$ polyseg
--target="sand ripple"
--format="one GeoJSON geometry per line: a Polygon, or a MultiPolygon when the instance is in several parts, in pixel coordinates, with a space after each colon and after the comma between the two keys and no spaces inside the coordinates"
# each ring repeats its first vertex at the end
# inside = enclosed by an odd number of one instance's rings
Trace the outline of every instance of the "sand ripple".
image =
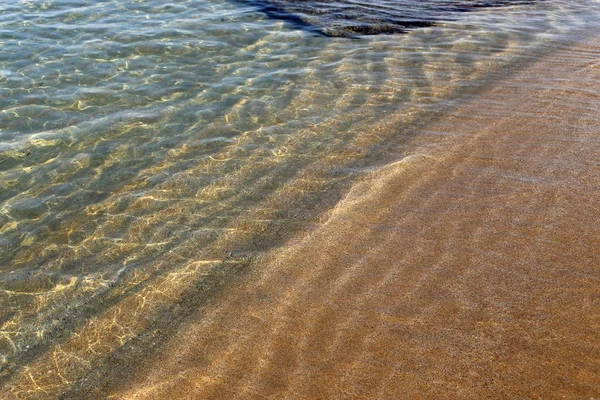
{"type": "MultiPolygon", "coordinates": [[[[377,399],[418,398],[588,398],[600,394],[600,296],[598,266],[600,262],[600,230],[596,221],[600,211],[600,139],[600,98],[600,40],[594,39],[535,64],[427,125],[414,146],[414,155],[383,167],[355,185],[319,225],[280,248],[255,258],[237,254],[211,272],[209,281],[177,292],[172,283],[147,286],[135,303],[115,303],[109,315],[102,315],[13,376],[4,388],[15,396],[41,398],[57,392],[68,398],[170,398],[235,399],[288,398],[298,399],[351,398],[377,399]],[[126,328],[107,323],[119,313],[132,317],[144,300],[177,302],[168,313],[148,316],[141,334],[117,349],[103,338],[108,331],[126,328]],[[74,375],[63,355],[85,354],[91,342],[99,356],[74,375]],[[236,276],[241,264],[251,273],[236,276]],[[49,385],[58,381],[59,391],[49,385]]],[[[188,267],[189,277],[207,266],[188,267]]]]}

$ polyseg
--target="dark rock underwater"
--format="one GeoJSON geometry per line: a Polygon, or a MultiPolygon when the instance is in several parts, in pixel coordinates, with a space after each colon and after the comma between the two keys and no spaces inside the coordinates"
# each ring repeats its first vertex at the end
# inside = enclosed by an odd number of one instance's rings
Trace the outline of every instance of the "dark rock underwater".
{"type": "Polygon", "coordinates": [[[530,3],[535,0],[374,0],[249,0],[270,17],[288,21],[301,28],[310,30],[316,33],[328,36],[336,36],[353,37],[363,35],[369,35],[403,33],[410,29],[431,26],[441,22],[451,20],[454,14],[471,11],[482,8],[518,5],[530,3]]]}

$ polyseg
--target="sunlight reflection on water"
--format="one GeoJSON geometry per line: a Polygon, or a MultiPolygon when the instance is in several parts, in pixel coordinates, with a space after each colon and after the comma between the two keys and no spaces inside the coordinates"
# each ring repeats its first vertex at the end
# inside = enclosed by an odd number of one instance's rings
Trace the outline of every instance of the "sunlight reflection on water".
{"type": "MultiPolygon", "coordinates": [[[[224,265],[243,265],[251,255],[277,245],[298,230],[314,227],[354,178],[371,166],[400,155],[411,125],[449,103],[481,78],[488,77],[538,48],[586,26],[597,16],[596,3],[559,1],[474,12],[453,21],[404,34],[353,39],[320,37],[265,17],[255,7],[220,1],[99,1],[87,2],[30,0],[0,5],[0,146],[0,361],[4,377],[10,377],[33,360],[32,351],[42,353],[105,313],[112,313],[116,331],[97,325],[98,334],[107,338],[84,354],[99,358],[138,335],[152,318],[172,306],[188,285],[224,265]]],[[[55,382],[47,383],[58,391],[68,383],[55,382]]],[[[75,375],[86,369],[84,360],[75,375]]]]}

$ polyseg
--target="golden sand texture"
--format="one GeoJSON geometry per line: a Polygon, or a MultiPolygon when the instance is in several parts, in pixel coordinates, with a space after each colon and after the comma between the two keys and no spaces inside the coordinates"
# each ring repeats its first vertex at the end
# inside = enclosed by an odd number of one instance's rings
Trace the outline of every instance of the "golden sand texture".
{"type": "MultiPolygon", "coordinates": [[[[382,168],[354,186],[320,227],[256,261],[251,273],[222,290],[212,302],[191,312],[164,345],[153,348],[149,340],[125,359],[107,355],[103,366],[63,390],[63,398],[184,399],[241,399],[590,398],[600,396],[600,49],[600,39],[594,39],[541,60],[426,126],[412,156],[382,168]]],[[[27,370],[23,370],[10,385],[27,385],[27,370]]]]}
{"type": "Polygon", "coordinates": [[[434,147],[423,147],[418,154],[388,166],[356,185],[321,228],[267,257],[254,275],[225,291],[220,299],[182,328],[161,352],[140,362],[137,373],[89,394],[111,394],[117,398],[288,399],[509,398],[590,398],[600,395],[600,56],[600,40],[594,39],[539,62],[426,127],[429,132],[448,136],[434,147]]]}

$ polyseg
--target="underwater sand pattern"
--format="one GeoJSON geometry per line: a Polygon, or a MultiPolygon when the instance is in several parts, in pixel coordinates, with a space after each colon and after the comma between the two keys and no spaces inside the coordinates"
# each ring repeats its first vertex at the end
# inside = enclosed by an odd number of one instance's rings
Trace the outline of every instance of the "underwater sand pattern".
{"type": "MultiPolygon", "coordinates": [[[[600,97],[600,41],[596,38],[551,54],[424,125],[410,146],[411,155],[367,173],[327,212],[280,248],[260,250],[260,241],[248,243],[248,253],[231,254],[224,262],[198,261],[156,277],[130,296],[111,300],[110,306],[11,375],[4,385],[5,398],[148,398],[258,399],[265,398],[350,398],[381,399],[425,397],[447,398],[504,397],[582,398],[598,396],[600,363],[599,225],[600,151],[600,97]]],[[[275,236],[289,228],[283,221],[275,236]]],[[[244,233],[233,240],[243,244],[244,233]]]]}

